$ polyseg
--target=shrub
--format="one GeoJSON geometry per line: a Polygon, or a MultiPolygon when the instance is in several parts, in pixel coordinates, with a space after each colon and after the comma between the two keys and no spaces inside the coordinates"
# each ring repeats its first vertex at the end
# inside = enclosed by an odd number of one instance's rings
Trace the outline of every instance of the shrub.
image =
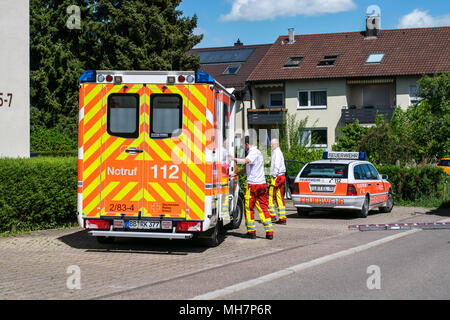
{"type": "Polygon", "coordinates": [[[39,127],[31,129],[31,134],[30,140],[31,146],[31,152],[43,152],[70,151],[79,149],[78,148],[77,136],[72,137],[58,129],[54,128],[50,129],[39,127]]]}
{"type": "Polygon", "coordinates": [[[443,184],[449,180],[448,176],[440,169],[435,167],[429,166],[415,167],[407,168],[395,166],[385,166],[376,168],[380,173],[388,175],[388,180],[392,185],[393,191],[397,200],[401,200],[409,202],[415,202],[418,200],[442,200],[443,193],[442,195],[443,184]]]}
{"type": "Polygon", "coordinates": [[[52,228],[73,224],[76,220],[77,192],[77,158],[38,158],[36,159],[0,159],[0,232],[28,231],[52,228]]]}

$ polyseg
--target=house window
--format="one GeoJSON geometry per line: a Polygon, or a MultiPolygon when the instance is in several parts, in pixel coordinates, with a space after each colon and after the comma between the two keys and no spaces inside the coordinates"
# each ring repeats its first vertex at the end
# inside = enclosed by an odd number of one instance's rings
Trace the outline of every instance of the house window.
{"type": "Polygon", "coordinates": [[[291,57],[286,63],[284,66],[285,68],[289,68],[298,67],[301,63],[303,61],[304,57],[291,57]]]}
{"type": "Polygon", "coordinates": [[[316,128],[312,129],[305,129],[304,134],[303,132],[302,142],[306,147],[319,148],[327,148],[328,146],[328,140],[327,129],[325,128],[316,128]]]}
{"type": "Polygon", "coordinates": [[[409,87],[410,105],[411,105],[415,104],[419,102],[420,102],[419,92],[419,88],[418,90],[417,86],[411,86],[409,87]]]}
{"type": "Polygon", "coordinates": [[[372,53],[374,54],[370,54],[366,61],[366,64],[377,64],[381,63],[385,55],[385,53],[372,53]]]}
{"type": "Polygon", "coordinates": [[[298,108],[300,109],[315,108],[327,108],[327,91],[323,90],[311,90],[307,91],[300,91],[298,95],[299,104],[298,108]]]}
{"type": "Polygon", "coordinates": [[[334,66],[338,58],[338,55],[327,55],[329,56],[325,56],[320,62],[319,60],[318,66],[334,66]]]}
{"type": "Polygon", "coordinates": [[[223,73],[223,75],[233,75],[237,74],[241,67],[241,65],[231,65],[227,67],[223,73]]]}
{"type": "Polygon", "coordinates": [[[274,92],[269,94],[269,107],[281,108],[284,104],[283,97],[283,93],[279,92],[274,92]]]}

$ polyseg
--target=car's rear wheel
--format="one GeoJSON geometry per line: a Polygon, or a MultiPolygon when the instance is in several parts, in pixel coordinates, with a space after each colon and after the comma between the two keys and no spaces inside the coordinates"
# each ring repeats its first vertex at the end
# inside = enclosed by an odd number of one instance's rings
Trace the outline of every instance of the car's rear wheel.
{"type": "Polygon", "coordinates": [[[368,195],[365,198],[362,208],[358,213],[358,217],[361,218],[367,218],[368,216],[369,211],[370,199],[368,195]]]}
{"type": "Polygon", "coordinates": [[[305,217],[309,216],[309,215],[311,211],[306,209],[298,208],[297,209],[297,215],[300,217],[305,217]]]}
{"type": "Polygon", "coordinates": [[[391,190],[390,189],[388,196],[387,202],[385,207],[380,207],[379,210],[380,213],[389,213],[393,210],[394,204],[394,198],[391,190]]]}

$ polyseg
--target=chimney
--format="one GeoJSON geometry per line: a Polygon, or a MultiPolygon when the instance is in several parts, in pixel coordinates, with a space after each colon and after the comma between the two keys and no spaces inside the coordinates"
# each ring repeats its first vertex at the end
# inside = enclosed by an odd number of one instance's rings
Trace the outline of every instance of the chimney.
{"type": "Polygon", "coordinates": [[[366,28],[365,37],[368,38],[376,38],[380,35],[381,23],[381,17],[380,13],[373,12],[371,13],[367,13],[366,16],[366,28]]]}
{"type": "Polygon", "coordinates": [[[243,44],[240,40],[239,38],[235,44],[234,42],[234,46],[243,46],[243,44]]]}
{"type": "Polygon", "coordinates": [[[288,29],[289,33],[289,39],[288,44],[292,44],[295,43],[295,31],[294,33],[295,29],[294,28],[290,28],[288,29]]]}

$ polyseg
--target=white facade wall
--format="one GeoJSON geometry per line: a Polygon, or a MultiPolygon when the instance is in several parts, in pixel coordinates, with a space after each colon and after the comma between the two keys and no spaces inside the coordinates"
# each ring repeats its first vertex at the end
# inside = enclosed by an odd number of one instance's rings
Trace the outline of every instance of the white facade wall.
{"type": "Polygon", "coordinates": [[[2,0],[0,3],[0,37],[1,41],[0,60],[0,158],[28,158],[30,155],[30,111],[29,66],[29,0],[13,1],[6,1],[2,0]]]}
{"type": "Polygon", "coordinates": [[[405,110],[411,105],[410,98],[410,88],[413,87],[417,87],[417,83],[420,78],[421,77],[398,77],[396,83],[396,105],[401,107],[404,111],[405,110]]]}

